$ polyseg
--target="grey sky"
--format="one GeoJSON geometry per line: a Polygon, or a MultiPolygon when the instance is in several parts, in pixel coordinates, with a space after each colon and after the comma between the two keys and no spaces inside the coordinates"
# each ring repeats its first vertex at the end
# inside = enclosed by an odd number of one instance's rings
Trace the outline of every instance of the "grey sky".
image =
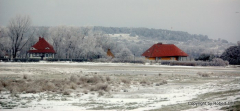
{"type": "Polygon", "coordinates": [[[30,16],[34,25],[43,26],[56,26],[60,25],[83,26],[100,26],[123,27],[141,27],[165,29],[188,32],[192,34],[200,34],[207,35],[211,38],[215,39],[220,38],[228,40],[234,43],[240,39],[240,0],[0,0],[0,25],[5,27],[10,19],[18,14],[24,14],[30,16]]]}

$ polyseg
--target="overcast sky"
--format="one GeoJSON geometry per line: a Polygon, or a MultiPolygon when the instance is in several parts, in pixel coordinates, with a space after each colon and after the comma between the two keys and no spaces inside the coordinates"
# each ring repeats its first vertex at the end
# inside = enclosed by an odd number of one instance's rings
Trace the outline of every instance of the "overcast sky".
{"type": "Polygon", "coordinates": [[[208,35],[209,38],[215,39],[222,38],[234,43],[240,39],[240,0],[0,0],[0,26],[6,26],[9,20],[19,14],[29,15],[31,17],[33,25],[38,26],[57,26],[61,25],[80,26],[89,26],[134,27],[141,27],[163,29],[181,31],[185,31],[191,34],[199,34],[208,35]]]}

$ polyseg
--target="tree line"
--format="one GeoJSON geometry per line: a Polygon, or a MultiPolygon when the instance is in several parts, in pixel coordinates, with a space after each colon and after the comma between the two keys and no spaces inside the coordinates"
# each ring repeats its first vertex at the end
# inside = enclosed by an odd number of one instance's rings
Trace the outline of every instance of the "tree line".
{"type": "MultiPolygon", "coordinates": [[[[190,34],[186,32],[178,31],[174,31],[159,29],[138,28],[116,27],[103,27],[97,26],[91,27],[89,26],[85,27],[63,26],[45,27],[47,26],[32,26],[30,17],[21,15],[18,15],[10,20],[6,27],[0,26],[0,58],[7,54],[12,58],[27,58],[27,51],[37,42],[39,37],[45,38],[54,48],[57,53],[55,57],[58,59],[78,59],[82,58],[85,59],[108,58],[106,55],[107,50],[110,49],[116,58],[118,58],[124,61],[125,60],[133,59],[136,57],[140,57],[142,53],[150,47],[157,42],[162,42],[166,44],[174,44],[187,53],[192,58],[200,59],[206,57],[204,54],[216,55],[213,57],[220,57],[226,60],[228,53],[224,52],[226,48],[235,45],[223,39],[214,40],[210,39],[205,35],[190,34]],[[111,37],[115,34],[129,34],[129,37],[137,37],[137,40],[127,40],[120,36],[117,38],[111,37]]],[[[227,50],[234,51],[230,54],[237,54],[238,48],[232,48],[227,50]]],[[[235,57],[238,61],[240,59],[235,57]]],[[[233,59],[228,61],[234,61],[233,59]]],[[[212,59],[213,56],[209,57],[212,59]]]]}
{"type": "Polygon", "coordinates": [[[72,59],[81,58],[90,59],[97,58],[106,57],[106,51],[109,49],[113,50],[115,57],[124,58],[134,56],[125,45],[112,40],[106,35],[99,31],[93,31],[93,27],[84,27],[62,26],[51,27],[37,26],[31,26],[31,19],[27,16],[19,15],[12,19],[11,19],[7,27],[0,27],[1,51],[0,50],[1,57],[7,54],[12,58],[27,58],[27,52],[30,48],[33,45],[37,42],[39,37],[45,38],[54,48],[57,53],[55,58],[68,58],[72,59]]]}

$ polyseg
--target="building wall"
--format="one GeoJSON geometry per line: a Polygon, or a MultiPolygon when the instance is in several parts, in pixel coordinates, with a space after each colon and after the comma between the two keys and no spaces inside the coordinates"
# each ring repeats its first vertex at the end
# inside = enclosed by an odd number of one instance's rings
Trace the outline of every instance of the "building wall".
{"type": "Polygon", "coordinates": [[[162,57],[158,60],[177,60],[176,57],[162,57]]]}
{"type": "Polygon", "coordinates": [[[148,58],[150,57],[145,57],[145,59],[152,60],[179,60],[178,57],[152,57],[148,58]]]}
{"type": "MultiPolygon", "coordinates": [[[[41,54],[39,53],[29,53],[29,58],[37,59],[41,59],[41,54]]],[[[54,58],[54,54],[52,53],[44,53],[44,55],[43,59],[54,58]]]]}
{"type": "Polygon", "coordinates": [[[149,58],[150,57],[145,57],[145,59],[150,60],[156,60],[156,58],[155,57],[149,58]]]}

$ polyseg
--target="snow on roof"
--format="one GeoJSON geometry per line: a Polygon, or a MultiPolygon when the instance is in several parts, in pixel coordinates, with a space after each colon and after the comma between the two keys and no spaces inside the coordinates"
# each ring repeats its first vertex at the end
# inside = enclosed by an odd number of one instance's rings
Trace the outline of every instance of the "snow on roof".
{"type": "Polygon", "coordinates": [[[149,57],[162,57],[177,56],[188,56],[185,52],[180,49],[173,44],[166,44],[159,43],[155,44],[143,53],[142,56],[149,57]]]}
{"type": "Polygon", "coordinates": [[[31,53],[56,53],[52,45],[49,44],[44,38],[40,37],[39,36],[39,40],[35,45],[34,44],[28,52],[31,53]]]}

